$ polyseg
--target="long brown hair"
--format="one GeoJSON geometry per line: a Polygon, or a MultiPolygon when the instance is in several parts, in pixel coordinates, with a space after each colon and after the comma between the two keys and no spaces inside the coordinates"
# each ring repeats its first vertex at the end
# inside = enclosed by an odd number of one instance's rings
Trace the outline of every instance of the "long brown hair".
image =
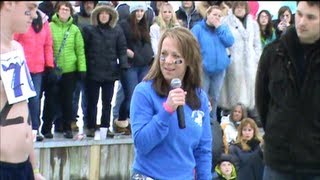
{"type": "Polygon", "coordinates": [[[246,151],[250,151],[251,149],[249,145],[247,144],[247,140],[244,139],[243,136],[242,132],[243,128],[247,126],[247,125],[251,125],[249,126],[254,129],[254,133],[253,138],[254,139],[260,142],[262,142],[262,138],[260,136],[259,130],[257,125],[253,119],[249,118],[244,118],[241,122],[241,123],[238,128],[238,133],[236,143],[241,145],[242,150],[246,151]]]}
{"type": "Polygon", "coordinates": [[[246,11],[245,17],[248,13],[249,15],[250,9],[249,5],[247,1],[235,1],[232,6],[232,12],[234,13],[236,8],[239,6],[244,6],[245,8],[245,13],[246,11]]]}
{"type": "Polygon", "coordinates": [[[190,30],[184,27],[175,27],[170,29],[167,29],[161,37],[159,43],[157,55],[148,74],[145,76],[144,80],[154,80],[153,86],[158,95],[163,97],[167,96],[170,90],[170,86],[166,80],[161,72],[160,68],[160,64],[159,55],[161,54],[162,44],[165,38],[171,38],[177,41],[179,51],[185,61],[187,67],[185,75],[182,81],[183,89],[188,92],[186,96],[186,103],[194,110],[200,108],[201,104],[200,100],[197,95],[196,91],[200,89],[201,87],[202,60],[201,57],[200,48],[197,41],[193,35],[190,30]]]}
{"type": "Polygon", "coordinates": [[[136,16],[136,11],[134,11],[130,14],[129,19],[131,30],[133,34],[133,39],[134,41],[138,41],[143,40],[141,41],[150,43],[151,41],[151,40],[148,28],[147,23],[146,13],[144,13],[144,15],[142,19],[138,22],[136,16]]]}
{"type": "Polygon", "coordinates": [[[264,38],[265,39],[271,38],[273,34],[273,29],[272,16],[268,10],[261,10],[257,17],[257,21],[260,27],[260,36],[264,38]],[[260,17],[262,13],[265,13],[268,17],[268,22],[265,29],[264,31],[261,27],[260,18],[260,17]]]}
{"type": "Polygon", "coordinates": [[[248,114],[247,116],[247,109],[243,103],[239,102],[235,104],[232,108],[230,114],[230,118],[234,123],[233,115],[235,110],[237,106],[240,106],[241,108],[242,114],[241,119],[240,121],[245,118],[247,118],[248,114]]]}

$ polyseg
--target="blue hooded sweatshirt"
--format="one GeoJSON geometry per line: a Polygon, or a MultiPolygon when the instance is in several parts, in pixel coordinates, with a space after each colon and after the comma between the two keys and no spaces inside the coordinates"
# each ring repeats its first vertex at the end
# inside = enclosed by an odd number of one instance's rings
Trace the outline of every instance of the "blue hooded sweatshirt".
{"type": "Polygon", "coordinates": [[[198,41],[200,48],[203,61],[203,67],[204,71],[210,74],[220,72],[226,69],[230,63],[230,59],[228,56],[226,48],[231,47],[234,42],[234,38],[232,34],[227,25],[222,24],[217,28],[211,27],[206,24],[206,18],[200,22],[196,24],[191,30],[194,35],[198,41]]]}
{"type": "Polygon", "coordinates": [[[164,110],[163,103],[166,102],[167,97],[160,97],[156,92],[152,86],[152,81],[143,81],[136,86],[131,100],[130,115],[133,138],[135,150],[135,157],[132,170],[156,179],[179,180],[194,179],[196,171],[197,180],[211,180],[211,164],[212,156],[211,152],[212,144],[212,137],[210,123],[208,100],[207,96],[203,90],[198,90],[198,96],[201,101],[201,105],[200,109],[192,110],[188,105],[184,105],[185,119],[186,128],[180,129],[178,125],[177,112],[170,113],[164,110]]]}

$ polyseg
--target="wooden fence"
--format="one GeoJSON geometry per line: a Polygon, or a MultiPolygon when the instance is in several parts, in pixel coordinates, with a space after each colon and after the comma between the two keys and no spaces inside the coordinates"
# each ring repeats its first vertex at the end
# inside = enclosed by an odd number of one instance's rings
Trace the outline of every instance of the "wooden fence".
{"type": "Polygon", "coordinates": [[[134,155],[133,143],[131,138],[108,139],[104,140],[94,140],[92,138],[79,141],[62,139],[60,140],[46,140],[42,142],[36,142],[35,145],[36,155],[40,171],[47,180],[129,180],[131,167],[134,155]]]}

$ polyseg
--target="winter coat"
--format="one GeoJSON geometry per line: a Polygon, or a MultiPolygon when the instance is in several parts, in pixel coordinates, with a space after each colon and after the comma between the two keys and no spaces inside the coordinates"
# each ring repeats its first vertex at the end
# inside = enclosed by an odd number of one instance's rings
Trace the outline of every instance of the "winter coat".
{"type": "Polygon", "coordinates": [[[223,152],[224,150],[223,135],[223,131],[218,121],[216,120],[211,119],[211,124],[212,140],[212,171],[214,170],[215,166],[217,163],[220,156],[223,152]]]}
{"type": "Polygon", "coordinates": [[[247,143],[251,148],[252,149],[248,151],[244,151],[241,147],[240,144],[231,144],[229,148],[229,154],[234,157],[233,158],[235,161],[236,168],[237,170],[237,174],[238,180],[262,180],[263,175],[264,165],[262,151],[260,147],[260,141],[256,140],[257,139],[253,139],[247,142],[247,143]]]}
{"type": "Polygon", "coordinates": [[[246,16],[245,25],[246,23],[246,29],[240,21],[235,15],[231,14],[224,18],[222,22],[228,25],[233,35],[235,40],[233,46],[229,48],[231,56],[231,63],[227,69],[226,74],[220,95],[219,106],[225,109],[231,109],[233,105],[239,102],[243,103],[249,110],[253,109],[255,105],[254,95],[255,79],[256,74],[257,66],[261,53],[262,49],[261,44],[259,27],[258,23],[254,20],[250,14],[246,16]]]}
{"type": "Polygon", "coordinates": [[[319,109],[320,105],[320,40],[309,46],[303,48],[299,41],[295,28],[293,26],[279,39],[266,46],[261,57],[257,73],[256,96],[257,109],[259,113],[265,132],[264,138],[265,144],[264,152],[266,164],[272,168],[281,171],[311,174],[320,174],[320,113],[319,109]],[[305,76],[299,75],[301,71],[297,62],[306,62],[305,76]],[[307,53],[301,53],[306,49],[307,53]]]}
{"type": "Polygon", "coordinates": [[[211,27],[206,24],[206,20],[204,19],[199,23],[194,26],[191,31],[197,39],[199,43],[203,62],[202,66],[205,73],[212,74],[223,71],[229,66],[230,62],[226,49],[234,44],[234,37],[230,31],[228,26],[223,24],[217,28],[211,27]]]}
{"type": "Polygon", "coordinates": [[[260,35],[261,39],[261,41],[262,49],[266,47],[265,46],[269,44],[275,40],[276,39],[275,30],[273,27],[272,32],[272,36],[267,38],[265,38],[260,35]]]}
{"type": "Polygon", "coordinates": [[[193,5],[192,9],[188,15],[186,11],[181,5],[179,8],[175,13],[176,13],[177,20],[178,19],[182,21],[182,26],[188,28],[188,29],[192,29],[193,26],[197,23],[201,21],[202,19],[201,15],[197,11],[195,8],[195,4],[193,1],[193,5]]]}
{"type": "Polygon", "coordinates": [[[134,57],[132,58],[128,58],[128,62],[131,67],[140,67],[147,66],[152,62],[154,54],[152,48],[151,43],[149,42],[144,42],[142,39],[138,40],[134,40],[133,38],[133,34],[131,30],[130,23],[130,18],[123,20],[119,23],[123,30],[125,35],[127,44],[127,48],[132,50],[134,53],[134,57]]]}
{"type": "Polygon", "coordinates": [[[221,126],[223,127],[223,131],[226,139],[226,142],[229,144],[235,142],[238,134],[238,132],[237,128],[239,124],[238,125],[236,124],[241,122],[234,122],[234,121],[230,119],[230,115],[226,116],[223,116],[221,120],[221,126]]]}
{"type": "Polygon", "coordinates": [[[55,13],[52,18],[52,22],[50,22],[50,26],[53,38],[54,57],[57,58],[58,53],[66,32],[69,27],[70,27],[69,31],[69,35],[66,40],[64,48],[62,50],[60,55],[56,61],[58,66],[62,69],[63,73],[74,72],[78,71],[79,72],[86,72],[86,65],[84,49],[84,44],[82,35],[79,28],[73,24],[73,19],[71,16],[68,21],[64,23],[58,17],[55,13]]]}
{"type": "Polygon", "coordinates": [[[92,25],[84,27],[83,32],[84,39],[85,45],[85,51],[87,63],[87,78],[97,81],[101,82],[106,81],[114,81],[120,78],[120,68],[124,69],[128,68],[127,57],[127,51],[126,40],[123,32],[121,28],[117,23],[118,19],[118,13],[112,7],[106,6],[99,6],[92,12],[91,21],[92,25]],[[104,10],[107,11],[110,16],[110,22],[106,25],[98,24],[97,19],[99,13],[104,10]],[[117,59],[120,59],[118,64],[117,59]]]}
{"type": "Polygon", "coordinates": [[[14,39],[16,40],[22,45],[26,59],[27,65],[31,73],[39,73],[44,72],[45,68],[48,67],[54,67],[53,56],[53,43],[51,31],[49,26],[48,17],[43,13],[39,10],[39,14],[41,15],[43,24],[42,28],[40,32],[36,33],[32,26],[30,26],[27,32],[23,34],[16,34],[14,35],[14,39]]]}

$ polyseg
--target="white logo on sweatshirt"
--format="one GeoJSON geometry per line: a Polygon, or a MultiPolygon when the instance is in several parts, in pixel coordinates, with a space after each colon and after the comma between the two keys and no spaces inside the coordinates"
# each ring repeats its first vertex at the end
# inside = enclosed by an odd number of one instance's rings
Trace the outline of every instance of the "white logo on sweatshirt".
{"type": "Polygon", "coordinates": [[[201,127],[202,127],[202,123],[204,114],[204,112],[199,110],[194,110],[192,113],[192,118],[193,118],[195,123],[196,123],[201,127]]]}

